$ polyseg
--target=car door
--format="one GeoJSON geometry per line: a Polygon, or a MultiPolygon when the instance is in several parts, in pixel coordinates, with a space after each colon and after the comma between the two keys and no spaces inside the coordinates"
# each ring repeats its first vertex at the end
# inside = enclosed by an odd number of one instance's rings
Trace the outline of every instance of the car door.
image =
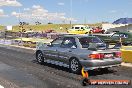
{"type": "Polygon", "coordinates": [[[81,27],[80,32],[80,34],[84,34],[89,33],[87,28],[85,27],[81,27]]]}
{"type": "Polygon", "coordinates": [[[82,32],[83,31],[79,28],[81,27],[75,27],[75,34],[81,34],[82,32]]]}
{"type": "Polygon", "coordinates": [[[73,49],[74,51],[77,47],[75,40],[75,38],[71,37],[67,37],[65,38],[64,38],[62,43],[60,47],[60,48],[57,49],[57,50],[59,54],[58,58],[59,56],[58,60],[61,62],[68,64],[69,62],[69,58],[73,52],[73,49]]]}
{"type": "Polygon", "coordinates": [[[63,38],[61,37],[56,39],[52,42],[51,43],[51,44],[47,46],[45,50],[44,49],[44,54],[47,60],[48,59],[56,61],[58,57],[58,51],[57,50],[60,46],[63,40],[63,38]]]}

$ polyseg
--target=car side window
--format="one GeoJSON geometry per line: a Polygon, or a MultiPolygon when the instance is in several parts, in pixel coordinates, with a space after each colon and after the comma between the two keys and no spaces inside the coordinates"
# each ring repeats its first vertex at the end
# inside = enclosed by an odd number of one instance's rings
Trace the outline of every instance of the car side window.
{"type": "Polygon", "coordinates": [[[56,39],[51,43],[52,47],[60,47],[61,44],[63,40],[63,38],[58,38],[56,39]]]}
{"type": "Polygon", "coordinates": [[[62,48],[66,48],[77,47],[75,40],[75,38],[71,37],[66,37],[68,38],[64,38],[64,39],[61,46],[62,48]]]}
{"type": "Polygon", "coordinates": [[[88,48],[89,44],[89,42],[92,40],[88,38],[80,38],[79,40],[80,44],[81,42],[82,48],[88,48]]]}
{"type": "Polygon", "coordinates": [[[80,29],[80,27],[75,27],[75,29],[80,29]]]}

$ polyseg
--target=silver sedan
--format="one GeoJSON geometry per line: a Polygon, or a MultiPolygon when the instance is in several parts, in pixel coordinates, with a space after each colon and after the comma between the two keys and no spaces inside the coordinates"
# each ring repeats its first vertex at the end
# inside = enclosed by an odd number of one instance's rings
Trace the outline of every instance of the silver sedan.
{"type": "Polygon", "coordinates": [[[63,66],[69,68],[70,71],[74,73],[80,73],[83,66],[85,69],[86,70],[90,70],[102,68],[109,68],[115,66],[119,66],[121,63],[122,62],[121,55],[120,51],[115,49],[108,49],[105,43],[97,37],[93,36],[85,35],[64,35],[54,40],[49,44],[39,44],[37,45],[36,56],[37,61],[41,64],[46,62],[47,63],[55,64],[56,65],[63,66]]]}

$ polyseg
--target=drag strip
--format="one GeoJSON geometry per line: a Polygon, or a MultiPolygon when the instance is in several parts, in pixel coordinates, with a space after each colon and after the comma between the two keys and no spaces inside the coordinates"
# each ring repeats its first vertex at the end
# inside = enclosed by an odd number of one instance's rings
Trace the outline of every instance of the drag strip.
{"type": "MultiPolygon", "coordinates": [[[[34,51],[23,49],[21,51],[13,49],[8,49],[1,47],[0,48],[0,63],[0,67],[5,67],[9,69],[2,68],[4,69],[2,70],[0,70],[0,77],[2,77],[8,80],[9,80],[17,85],[21,88],[42,88],[63,88],[61,87],[67,88],[65,87],[74,88],[81,88],[81,79],[82,77],[83,76],[70,73],[68,69],[66,68],[53,65],[49,64],[41,65],[36,62],[34,54],[34,51]],[[3,65],[1,65],[1,64],[5,64],[3,65]]],[[[90,77],[88,78],[93,79],[127,79],[132,80],[132,68],[122,67],[118,67],[120,68],[113,68],[108,71],[90,71],[89,73],[90,77]]],[[[90,86],[87,88],[122,88],[121,87],[131,88],[131,86],[122,85],[121,86],[117,87],[119,86],[90,86]]]]}
{"type": "MultiPolygon", "coordinates": [[[[59,88],[60,85],[60,88],[65,85],[66,86],[68,86],[73,87],[71,86],[78,87],[75,85],[81,86],[78,81],[77,83],[75,80],[72,80],[67,78],[54,73],[55,69],[57,73],[60,70],[58,69],[52,68],[52,66],[50,67],[49,68],[47,64],[47,66],[37,64],[34,58],[33,54],[28,53],[24,53],[8,49],[0,48],[0,61],[4,63],[9,65],[10,66],[15,68],[13,69],[18,69],[20,71],[24,71],[28,74],[33,75],[43,82],[47,84],[48,84],[48,88],[50,88],[54,86],[58,86],[56,87],[59,88]],[[68,85],[66,84],[65,83],[65,82],[69,84],[68,85]],[[53,83],[52,85],[50,84],[53,83]],[[47,83],[48,82],[50,83],[47,83]]],[[[46,88],[40,85],[40,87],[38,88],[46,88]]],[[[16,74],[19,73],[21,72],[16,72],[16,74]]],[[[30,81],[34,81],[36,80],[32,80],[30,81]]],[[[67,72],[68,76],[70,73],[68,74],[67,72]]],[[[65,76],[69,77],[66,75],[65,75],[65,76]]],[[[20,79],[19,76],[18,79],[20,79]]],[[[20,83],[19,86],[21,83],[20,81],[20,83]]],[[[63,74],[62,72],[61,74],[63,74]]],[[[72,75],[71,76],[72,78],[72,75]]]]}

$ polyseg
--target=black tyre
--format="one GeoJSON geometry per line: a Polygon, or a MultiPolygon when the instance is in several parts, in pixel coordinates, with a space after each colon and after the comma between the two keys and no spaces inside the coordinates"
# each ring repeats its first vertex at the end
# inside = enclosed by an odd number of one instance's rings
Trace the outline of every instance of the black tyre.
{"type": "Polygon", "coordinates": [[[124,46],[128,46],[132,44],[127,43],[123,43],[124,46]]]}
{"type": "Polygon", "coordinates": [[[89,34],[92,34],[94,32],[90,31],[89,30],[89,34]]]}
{"type": "Polygon", "coordinates": [[[89,34],[87,31],[85,34],[89,34]]]}
{"type": "Polygon", "coordinates": [[[41,51],[38,51],[36,54],[36,58],[38,63],[41,64],[45,63],[44,62],[44,58],[43,55],[41,51]]]}
{"type": "Polygon", "coordinates": [[[102,30],[102,34],[106,33],[105,32],[105,30],[102,30]]]}
{"type": "Polygon", "coordinates": [[[125,46],[131,46],[132,44],[132,43],[126,43],[125,46]]]}
{"type": "Polygon", "coordinates": [[[82,67],[79,61],[80,60],[75,59],[77,58],[74,58],[70,59],[70,60],[69,64],[70,62],[69,66],[70,72],[77,74],[80,74],[81,72],[82,67]]]}

